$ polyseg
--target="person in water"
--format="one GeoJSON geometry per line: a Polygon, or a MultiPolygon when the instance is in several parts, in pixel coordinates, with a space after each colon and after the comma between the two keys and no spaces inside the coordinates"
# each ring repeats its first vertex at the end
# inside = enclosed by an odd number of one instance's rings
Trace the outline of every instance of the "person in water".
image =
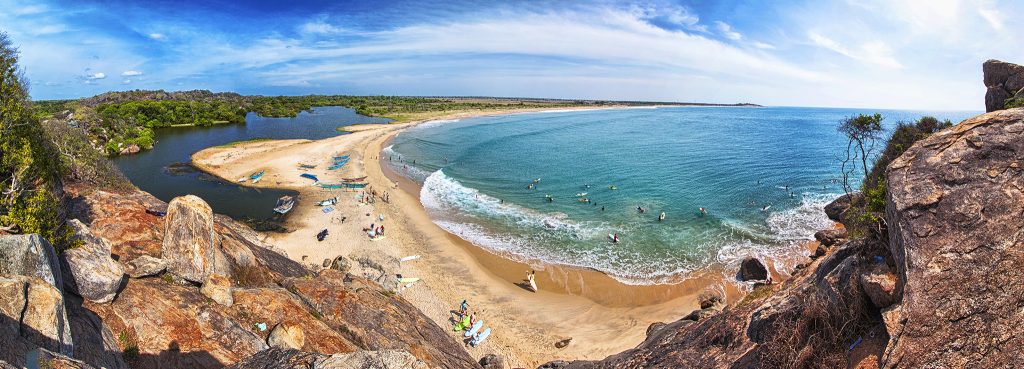
{"type": "Polygon", "coordinates": [[[619,241],[619,237],[617,233],[616,232],[613,236],[613,243],[618,243],[619,241]]]}
{"type": "Polygon", "coordinates": [[[700,206],[699,210],[701,214],[701,216],[707,215],[707,212],[705,208],[701,207],[700,206]]]}

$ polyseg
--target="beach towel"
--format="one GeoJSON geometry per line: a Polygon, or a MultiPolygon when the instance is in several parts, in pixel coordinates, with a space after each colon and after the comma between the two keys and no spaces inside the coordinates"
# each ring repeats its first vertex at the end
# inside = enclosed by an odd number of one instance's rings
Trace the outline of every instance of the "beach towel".
{"type": "Polygon", "coordinates": [[[323,213],[329,213],[333,211],[334,209],[331,207],[326,207],[322,209],[323,213]]]}
{"type": "Polygon", "coordinates": [[[470,321],[470,317],[467,315],[468,316],[464,316],[462,320],[458,322],[453,326],[453,330],[456,331],[462,331],[466,329],[469,325],[470,321]]]}

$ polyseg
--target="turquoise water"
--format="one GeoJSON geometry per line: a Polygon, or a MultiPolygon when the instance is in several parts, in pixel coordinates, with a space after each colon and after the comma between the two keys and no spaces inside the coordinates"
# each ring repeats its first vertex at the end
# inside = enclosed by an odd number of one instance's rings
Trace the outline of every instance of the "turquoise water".
{"type": "Polygon", "coordinates": [[[781,107],[760,108],[672,107],[668,108],[532,113],[428,123],[399,134],[384,153],[396,170],[422,183],[421,201],[436,224],[488,250],[525,261],[539,260],[600,270],[630,284],[671,283],[714,264],[733,268],[744,256],[758,256],[779,261],[791,261],[807,255],[800,242],[812,239],[814,232],[831,226],[821,208],[841,192],[838,159],[847,143],[835,128],[841,118],[859,113],[883,113],[888,130],[899,121],[909,121],[926,114],[958,122],[978,113],[970,112],[929,112],[781,107]],[[579,202],[576,194],[587,192],[590,203],[579,202]],[[610,233],[619,233],[620,243],[609,242],[610,233]],[[667,215],[663,222],[656,219],[662,211],[667,215]],[[637,206],[647,208],[646,214],[638,213],[637,206]],[[540,178],[533,190],[527,186],[540,178]]]}

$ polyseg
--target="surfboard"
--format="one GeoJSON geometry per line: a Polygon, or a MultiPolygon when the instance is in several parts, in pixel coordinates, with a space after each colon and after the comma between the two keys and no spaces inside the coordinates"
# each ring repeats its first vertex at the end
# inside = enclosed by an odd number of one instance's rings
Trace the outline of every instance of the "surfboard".
{"type": "Polygon", "coordinates": [[[613,234],[608,234],[608,237],[614,244],[615,240],[615,235],[613,234]]]}
{"type": "Polygon", "coordinates": [[[490,334],[491,332],[491,328],[489,327],[482,332],[480,334],[477,338],[473,340],[472,344],[475,346],[482,344],[490,334]]]}
{"type": "Polygon", "coordinates": [[[410,255],[412,256],[407,256],[400,259],[401,262],[403,262],[415,260],[420,258],[420,256],[418,255],[410,255]]]}
{"type": "Polygon", "coordinates": [[[464,335],[466,337],[470,337],[478,331],[479,331],[483,324],[483,319],[480,319],[474,324],[470,330],[465,332],[464,335]]]}
{"type": "Polygon", "coordinates": [[[530,280],[530,286],[533,292],[537,292],[538,290],[538,289],[534,280],[530,280]]]}
{"type": "Polygon", "coordinates": [[[377,237],[373,237],[369,240],[373,241],[377,241],[385,239],[385,236],[379,236],[377,237]]]}
{"type": "Polygon", "coordinates": [[[401,283],[412,283],[420,280],[420,278],[412,277],[403,277],[405,278],[400,278],[397,280],[401,283]]]}

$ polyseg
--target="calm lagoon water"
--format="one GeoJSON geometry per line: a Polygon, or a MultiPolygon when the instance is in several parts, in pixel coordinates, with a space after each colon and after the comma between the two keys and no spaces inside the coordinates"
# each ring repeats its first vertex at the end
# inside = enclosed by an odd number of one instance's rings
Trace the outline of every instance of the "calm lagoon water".
{"type": "Polygon", "coordinates": [[[175,197],[188,194],[197,195],[210,204],[214,211],[236,218],[266,219],[273,217],[272,209],[279,196],[295,193],[288,191],[249,188],[221,181],[182,165],[190,162],[192,154],[203,149],[232,142],[259,138],[282,139],[320,139],[338,135],[337,127],[360,123],[386,123],[387,119],[367,117],[357,114],[351,109],[343,107],[318,107],[309,112],[303,112],[293,118],[267,118],[251,113],[247,116],[245,124],[223,125],[204,127],[163,128],[155,130],[157,143],[153,149],[134,155],[116,157],[113,161],[135,185],[164,201],[169,201],[175,197]]]}
{"type": "Polygon", "coordinates": [[[753,255],[780,260],[806,254],[800,244],[831,224],[821,208],[842,192],[838,159],[847,143],[835,128],[840,119],[858,113],[883,113],[887,129],[926,114],[958,122],[978,112],[935,112],[777,107],[757,108],[671,107],[652,109],[631,109],[519,114],[422,125],[398,135],[383,155],[390,158],[395,169],[422,184],[421,201],[437,225],[478,245],[521,260],[538,260],[597,269],[628,283],[648,284],[676,281],[692,271],[715,265],[733,267],[744,257],[753,255]],[[618,232],[621,243],[611,243],[607,235],[618,232]],[[648,209],[643,215],[637,211],[638,206],[648,209]],[[538,178],[534,190],[527,187],[538,178]],[[656,219],[664,211],[665,221],[656,219]]]}

